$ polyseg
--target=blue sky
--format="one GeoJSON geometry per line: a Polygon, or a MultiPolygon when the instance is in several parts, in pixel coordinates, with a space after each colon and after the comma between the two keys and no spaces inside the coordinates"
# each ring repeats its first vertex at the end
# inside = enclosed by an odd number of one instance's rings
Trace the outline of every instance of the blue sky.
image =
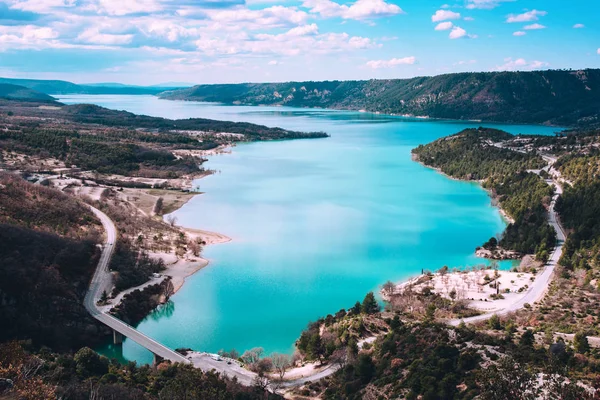
{"type": "Polygon", "coordinates": [[[135,84],[155,84],[165,82],[220,83],[224,82],[398,78],[466,71],[600,68],[600,0],[458,0],[451,3],[429,0],[359,0],[347,2],[328,0],[45,0],[0,0],[0,76],[68,80],[80,83],[95,82],[119,82],[135,84]]]}

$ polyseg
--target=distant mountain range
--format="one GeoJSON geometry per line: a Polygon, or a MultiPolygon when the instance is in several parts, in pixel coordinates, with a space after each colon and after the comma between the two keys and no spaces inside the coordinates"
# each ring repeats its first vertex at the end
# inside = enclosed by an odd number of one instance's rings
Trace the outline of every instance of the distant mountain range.
{"type": "Polygon", "coordinates": [[[579,71],[563,70],[520,72],[463,73],[407,79],[382,80],[229,84],[201,85],[159,94],[161,98],[176,100],[189,100],[256,105],[283,105],[299,107],[319,107],[336,109],[363,110],[390,114],[424,116],[433,118],[564,125],[592,125],[600,123],[600,69],[588,69],[579,71]]]}
{"type": "Polygon", "coordinates": [[[57,94],[106,94],[155,95],[167,90],[179,89],[184,86],[179,85],[163,86],[159,85],[146,87],[142,86],[128,85],[117,83],[76,84],[71,82],[59,80],[11,79],[13,78],[0,78],[0,84],[9,84],[22,86],[31,89],[50,95],[57,94]]]}
{"type": "Polygon", "coordinates": [[[10,84],[0,83],[0,98],[4,99],[13,100],[25,101],[48,102],[54,102],[55,100],[53,97],[41,92],[30,89],[22,86],[10,84]]]}

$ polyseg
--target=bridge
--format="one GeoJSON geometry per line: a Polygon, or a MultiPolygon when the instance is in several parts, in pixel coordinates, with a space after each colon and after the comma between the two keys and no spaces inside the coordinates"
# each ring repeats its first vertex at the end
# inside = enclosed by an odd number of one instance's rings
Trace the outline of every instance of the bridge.
{"type": "Polygon", "coordinates": [[[106,238],[98,265],[92,279],[87,293],[84,300],[84,305],[91,316],[113,330],[113,339],[115,344],[121,344],[124,336],[129,338],[148,350],[154,355],[154,362],[155,364],[163,360],[188,364],[191,362],[180,354],[145,335],[136,329],[111,315],[102,311],[97,307],[97,303],[103,291],[110,292],[112,285],[112,275],[109,273],[108,266],[113,253],[117,235],[117,231],[112,221],[106,214],[94,207],[90,206],[91,211],[100,219],[106,233],[106,238]]]}

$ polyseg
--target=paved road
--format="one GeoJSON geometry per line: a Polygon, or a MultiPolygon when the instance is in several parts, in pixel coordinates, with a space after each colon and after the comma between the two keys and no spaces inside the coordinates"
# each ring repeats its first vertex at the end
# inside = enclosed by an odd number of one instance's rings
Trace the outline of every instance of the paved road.
{"type": "MultiPolygon", "coordinates": [[[[486,320],[490,318],[494,315],[504,315],[518,310],[524,307],[525,303],[532,304],[542,299],[548,288],[556,266],[562,254],[564,242],[567,238],[563,228],[558,220],[555,210],[555,204],[557,199],[562,192],[562,188],[556,180],[547,180],[547,184],[554,184],[556,188],[555,194],[552,199],[548,214],[548,221],[557,233],[557,244],[548,261],[542,273],[538,276],[533,284],[524,297],[518,301],[503,309],[497,311],[463,319],[455,319],[448,322],[451,326],[456,326],[463,322],[467,324],[486,320]]],[[[543,156],[550,166],[557,159],[549,156],[543,156]]]]}
{"type": "Polygon", "coordinates": [[[95,304],[104,290],[109,291],[111,286],[111,276],[108,270],[108,266],[113,252],[116,239],[116,229],[113,223],[108,216],[101,211],[91,206],[91,210],[101,221],[106,232],[106,239],[98,265],[94,274],[84,301],[85,308],[94,318],[142,346],[161,358],[174,362],[187,363],[191,362],[180,354],[159,343],[140,332],[131,326],[116,318],[101,311],[95,304]]]}

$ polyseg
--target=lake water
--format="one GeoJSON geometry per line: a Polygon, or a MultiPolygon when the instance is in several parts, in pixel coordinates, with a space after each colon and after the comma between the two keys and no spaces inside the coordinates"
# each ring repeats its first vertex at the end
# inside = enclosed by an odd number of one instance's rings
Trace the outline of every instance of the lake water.
{"type": "MultiPolygon", "coordinates": [[[[267,142],[237,145],[230,154],[211,157],[206,166],[219,172],[196,182],[203,192],[175,213],[181,225],[218,232],[233,238],[230,243],[206,247],[203,254],[211,264],[190,278],[170,303],[146,318],[138,327],[141,331],[173,348],[186,347],[209,352],[234,348],[241,352],[260,345],[267,351],[291,352],[295,340],[308,322],[352,305],[388,280],[398,281],[419,273],[424,269],[436,270],[443,266],[461,267],[483,263],[473,255],[475,247],[503,231],[505,224],[485,191],[476,184],[451,180],[411,160],[410,149],[469,127],[485,126],[501,128],[512,133],[551,134],[559,129],[550,127],[419,120],[354,112],[274,107],[229,106],[214,104],[160,100],[151,96],[79,96],[59,96],[64,103],[86,102],[142,114],[172,118],[200,117],[236,121],[244,121],[305,131],[325,131],[332,137],[325,139],[267,142]]],[[[126,339],[121,352],[125,359],[150,362],[151,355],[131,341],[126,339]]],[[[101,350],[110,355],[110,347],[101,350]]]]}

